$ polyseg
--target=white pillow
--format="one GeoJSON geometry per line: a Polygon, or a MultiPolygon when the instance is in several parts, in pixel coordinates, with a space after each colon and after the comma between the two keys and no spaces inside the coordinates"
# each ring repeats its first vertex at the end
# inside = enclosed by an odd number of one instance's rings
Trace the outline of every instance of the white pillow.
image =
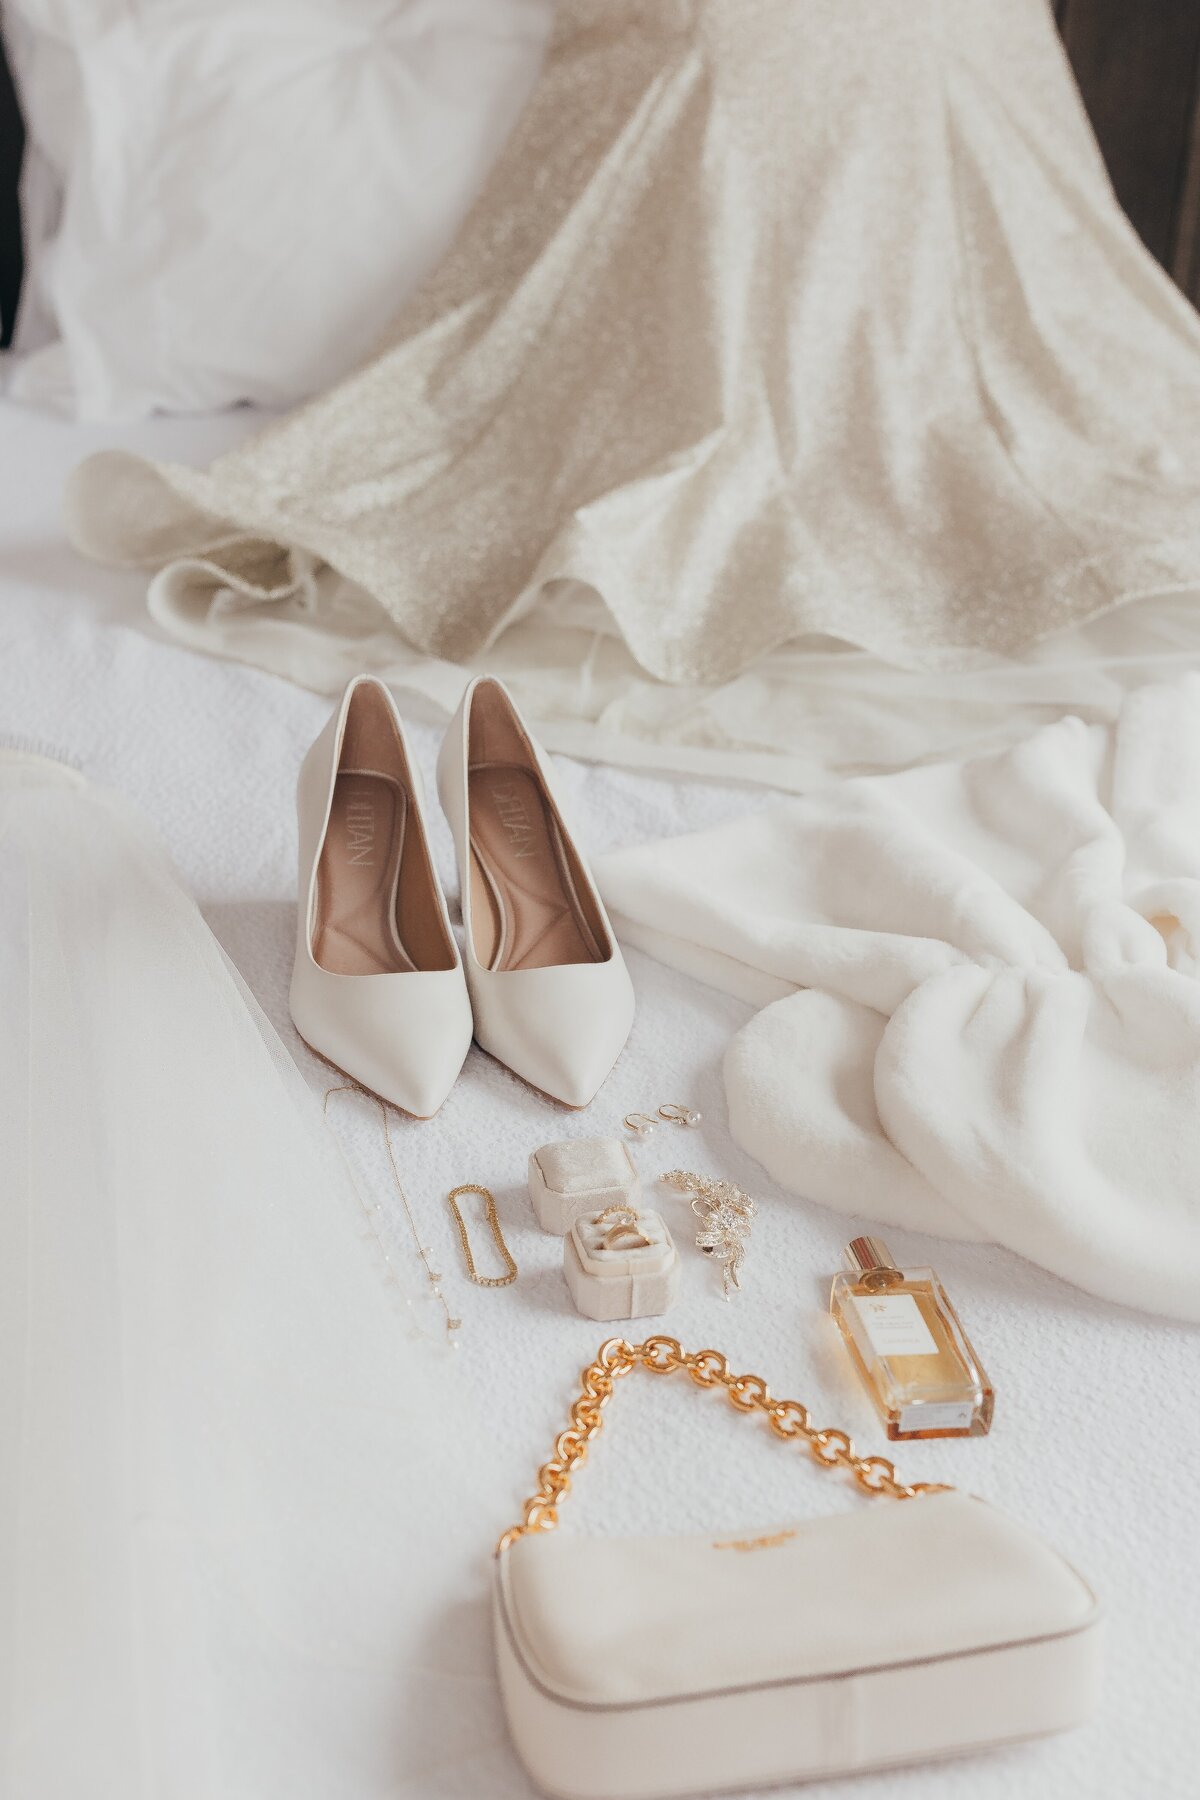
{"type": "Polygon", "coordinates": [[[400,306],[446,251],[537,77],[553,0],[9,0],[8,10],[34,35],[18,71],[33,145],[65,162],[62,223],[33,263],[33,286],[52,311],[62,343],[17,360],[9,390],[18,397],[63,404],[83,418],[113,419],[213,409],[244,401],[283,407],[329,385],[367,356],[400,306]],[[71,53],[78,81],[41,82],[38,68],[71,53]],[[79,108],[76,120],[61,117],[63,99],[79,108]]]}

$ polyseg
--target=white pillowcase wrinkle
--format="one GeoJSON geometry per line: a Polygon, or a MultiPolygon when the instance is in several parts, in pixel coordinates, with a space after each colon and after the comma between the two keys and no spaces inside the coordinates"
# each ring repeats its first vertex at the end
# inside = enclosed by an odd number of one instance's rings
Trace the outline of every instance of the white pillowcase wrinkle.
{"type": "MultiPolygon", "coordinates": [[[[70,366],[78,417],[127,420],[156,411],[206,411],[245,401],[284,408],[335,382],[371,354],[401,306],[442,257],[484,181],[536,78],[552,12],[549,0],[348,0],[148,0],[138,7],[107,0],[98,8],[22,0],[28,18],[68,38],[78,62],[81,114],[67,168],[62,225],[45,258],[44,282],[70,366]]],[[[19,361],[11,391],[26,399],[54,401],[53,358],[19,361]]]]}

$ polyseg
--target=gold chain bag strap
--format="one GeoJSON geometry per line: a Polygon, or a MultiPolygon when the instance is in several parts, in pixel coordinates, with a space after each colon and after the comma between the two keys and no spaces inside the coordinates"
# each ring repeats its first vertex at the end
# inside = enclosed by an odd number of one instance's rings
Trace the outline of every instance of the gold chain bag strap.
{"type": "Polygon", "coordinates": [[[686,1353],[672,1337],[653,1336],[638,1344],[612,1337],[582,1373],[580,1393],[517,1523],[502,1534],[495,1553],[495,1635],[501,1692],[515,1747],[536,1784],[569,1800],[653,1800],[854,1772],[1038,1736],[1083,1721],[1097,1704],[1100,1668],[1099,1606],[1083,1579],[1033,1532],[983,1503],[942,1484],[903,1482],[885,1456],[860,1456],[845,1432],[814,1426],[805,1405],[773,1397],[761,1376],[735,1373],[716,1349],[686,1353]],[[735,1410],[764,1417],[775,1436],[798,1444],[820,1465],[847,1473],[861,1491],[921,1505],[847,1512],[731,1539],[580,1537],[557,1533],[560,1505],[600,1428],[617,1383],[637,1368],[655,1375],[686,1374],[697,1387],[723,1390],[735,1410]]]}
{"type": "Polygon", "coordinates": [[[497,1554],[528,1532],[553,1530],[558,1524],[557,1506],[604,1423],[603,1409],[613,1394],[616,1382],[638,1368],[659,1376],[685,1372],[699,1388],[723,1388],[731,1405],[743,1413],[761,1413],[777,1437],[802,1444],[822,1466],[847,1470],[865,1491],[901,1499],[947,1490],[938,1484],[900,1482],[892,1462],[883,1456],[858,1457],[850,1437],[838,1429],[812,1427],[808,1409],[798,1401],[775,1399],[760,1376],[731,1374],[726,1356],[711,1348],[688,1354],[675,1339],[657,1334],[636,1345],[615,1337],[604,1342],[595,1360],[582,1371],[580,1395],[571,1408],[569,1426],[557,1437],[551,1458],[538,1470],[538,1491],[525,1502],[523,1521],[505,1532],[497,1545],[497,1554]]]}

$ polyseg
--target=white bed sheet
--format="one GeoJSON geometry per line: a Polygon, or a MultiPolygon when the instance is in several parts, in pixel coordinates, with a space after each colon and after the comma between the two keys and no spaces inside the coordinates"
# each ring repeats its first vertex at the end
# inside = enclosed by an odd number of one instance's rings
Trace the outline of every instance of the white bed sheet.
{"type": "MultiPolygon", "coordinates": [[[[846,1222],[775,1189],[727,1138],[720,1073],[722,1050],[750,1009],[632,952],[640,1010],[628,1051],[587,1115],[556,1111],[476,1050],[438,1120],[394,1127],[406,1188],[464,1323],[457,1378],[487,1387],[495,1423],[493,1484],[485,1494],[455,1486],[454,1419],[447,1418],[445,1466],[428,1470],[430,1504],[453,1506],[478,1542],[478,1560],[429,1570],[412,1621],[428,1646],[426,1691],[400,1697],[395,1795],[421,1800],[519,1800],[531,1792],[508,1751],[490,1672],[486,1598],[491,1538],[515,1515],[572,1397],[576,1373],[606,1332],[574,1315],[559,1272],[560,1244],[537,1231],[523,1187],[528,1150],[555,1137],[617,1130],[624,1111],[682,1099],[704,1110],[700,1131],[663,1127],[638,1154],[645,1175],[677,1163],[732,1175],[761,1199],[741,1299],[725,1306],[708,1267],[685,1242],[685,1293],[664,1327],[690,1347],[714,1344],[874,1452],[888,1449],[822,1315],[828,1274],[837,1266],[846,1222]],[[491,1185],[522,1274],[514,1287],[492,1293],[467,1286],[445,1209],[446,1190],[464,1180],[491,1185]]],[[[1060,1739],[947,1765],[806,1787],[805,1793],[920,1800],[1182,1800],[1197,1793],[1193,1733],[1200,1655],[1200,1565],[1194,1517],[1200,1458],[1194,1399],[1200,1388],[1200,1333],[1097,1302],[1005,1252],[888,1233],[903,1261],[940,1267],[998,1387],[997,1424],[981,1442],[896,1446],[900,1472],[977,1490],[1042,1531],[1094,1582],[1110,1616],[1106,1705],[1093,1725],[1060,1739]]],[[[327,712],[325,700],[255,670],[190,654],[156,636],[142,612],[143,578],[88,566],[63,543],[56,516],[61,478],[85,452],[114,440],[152,455],[200,460],[248,429],[250,417],[148,423],[113,434],[0,406],[0,736],[66,755],[139,802],[164,838],[211,924],[318,1091],[331,1077],[294,1037],[285,1009],[293,924],[293,782],[299,758],[327,712]]],[[[564,1529],[729,1531],[864,1503],[705,1394],[634,1379],[617,1395],[606,1432],[566,1509],[564,1529]]],[[[568,763],[563,774],[588,843],[596,849],[711,823],[763,798],[747,791],[568,763]]],[[[351,1102],[340,1127],[382,1205],[397,1215],[373,1115],[351,1102]]],[[[430,776],[438,734],[418,726],[414,739],[430,776]]],[[[448,835],[437,823],[437,854],[452,884],[448,835]]],[[[685,1213],[669,1209],[686,1239],[685,1213]]]]}

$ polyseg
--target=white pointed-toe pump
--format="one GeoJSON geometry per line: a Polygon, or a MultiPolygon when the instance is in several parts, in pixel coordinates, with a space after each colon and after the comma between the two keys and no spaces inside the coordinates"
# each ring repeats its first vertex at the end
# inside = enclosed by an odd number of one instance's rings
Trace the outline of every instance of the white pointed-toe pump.
{"type": "Polygon", "coordinates": [[[634,1014],[634,997],[627,969],[589,871],[564,822],[550,766],[500,681],[483,676],[471,682],[446,736],[438,764],[439,793],[454,836],[460,874],[465,941],[464,963],[474,1011],[474,1035],[482,1047],[530,1084],[570,1107],[583,1108],[593,1099],[627,1040],[634,1014]]]}
{"type": "Polygon", "coordinates": [[[363,675],[349,682],[337,711],[303,760],[298,787],[299,841],[299,917],[289,1008],[298,1031],[312,1049],[383,1099],[420,1118],[436,1113],[461,1070],[472,1037],[472,1015],[464,972],[428,844],[420,782],[391,693],[380,680],[363,675]]]}

